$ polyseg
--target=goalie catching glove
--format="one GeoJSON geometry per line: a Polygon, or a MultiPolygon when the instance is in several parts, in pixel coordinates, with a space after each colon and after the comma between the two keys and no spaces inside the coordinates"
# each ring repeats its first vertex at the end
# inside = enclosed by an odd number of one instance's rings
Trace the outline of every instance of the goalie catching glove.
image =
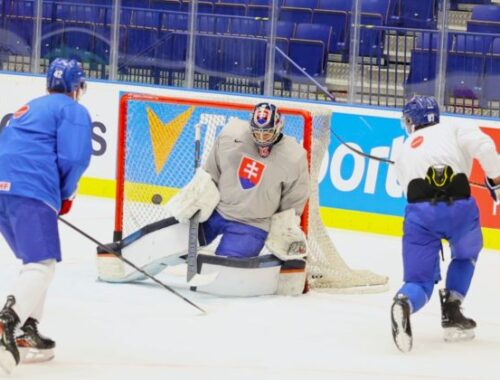
{"type": "Polygon", "coordinates": [[[177,194],[168,202],[167,206],[175,218],[181,223],[186,222],[200,209],[200,222],[206,221],[210,216],[220,200],[220,195],[218,190],[210,175],[202,169],[198,168],[192,180],[177,194]]]}
{"type": "Polygon", "coordinates": [[[486,177],[486,181],[485,182],[488,189],[492,198],[495,202],[499,202],[500,198],[500,184],[495,185],[494,181],[490,178],[486,177]]]}
{"type": "Polygon", "coordinates": [[[265,243],[266,246],[275,256],[284,261],[303,258],[307,256],[307,240],[305,235],[300,226],[300,217],[297,216],[294,209],[290,209],[274,214],[271,219],[271,224],[268,236],[265,243]]]}

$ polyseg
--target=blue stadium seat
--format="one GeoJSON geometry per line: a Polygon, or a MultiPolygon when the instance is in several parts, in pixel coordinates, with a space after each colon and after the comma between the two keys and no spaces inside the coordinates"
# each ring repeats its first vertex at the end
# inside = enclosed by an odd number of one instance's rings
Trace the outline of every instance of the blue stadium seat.
{"type": "Polygon", "coordinates": [[[199,14],[198,16],[197,23],[198,31],[212,34],[217,33],[228,33],[229,29],[229,23],[231,18],[225,15],[207,14],[199,14]]]}
{"type": "Polygon", "coordinates": [[[437,0],[399,0],[399,14],[397,26],[405,28],[434,29],[437,27],[437,0]]]}
{"type": "Polygon", "coordinates": [[[235,17],[231,17],[229,25],[229,33],[239,35],[256,36],[261,34],[262,26],[263,21],[252,19],[254,18],[235,17]]]}
{"type": "Polygon", "coordinates": [[[130,26],[144,27],[154,29],[159,29],[161,25],[161,13],[157,11],[143,10],[133,10],[132,13],[129,25],[130,26]]]}
{"type": "Polygon", "coordinates": [[[141,8],[146,9],[144,8],[149,8],[149,1],[139,0],[122,0],[121,2],[121,6],[126,7],[137,8],[141,8]]]}
{"type": "Polygon", "coordinates": [[[161,30],[178,31],[186,31],[188,27],[188,14],[183,12],[170,12],[168,13],[163,13],[162,18],[161,30]]]}
{"type": "Polygon", "coordinates": [[[446,78],[446,96],[467,99],[480,99],[482,91],[482,76],[484,71],[485,59],[484,54],[459,51],[453,51],[448,52],[446,78]]]}
{"type": "Polygon", "coordinates": [[[246,5],[242,4],[234,3],[226,3],[222,2],[220,3],[214,3],[213,5],[214,7],[213,12],[214,14],[235,15],[244,16],[246,13],[246,5]]]}
{"type": "Polygon", "coordinates": [[[362,0],[361,7],[361,13],[381,15],[382,19],[382,24],[385,25],[386,21],[389,17],[390,13],[390,0],[362,0]]]}
{"type": "Polygon", "coordinates": [[[493,42],[491,52],[486,56],[485,67],[485,72],[483,84],[483,97],[486,102],[491,101],[500,101],[500,38],[496,38],[493,42]]]}
{"type": "Polygon", "coordinates": [[[320,24],[327,25],[332,27],[332,36],[329,48],[329,53],[342,54],[347,60],[348,47],[347,38],[348,34],[348,23],[349,17],[348,13],[344,11],[340,11],[324,9],[314,9],[312,22],[315,24],[320,24]]]}
{"type": "MultiPolygon", "coordinates": [[[[262,5],[269,6],[272,4],[271,0],[249,0],[249,5],[262,5]]],[[[283,4],[283,0],[279,0],[279,4],[277,5],[281,5],[283,4]]]]}
{"type": "MultiPolygon", "coordinates": [[[[213,3],[209,1],[199,1],[198,4],[198,13],[213,13],[213,3]]],[[[190,8],[190,1],[188,0],[182,0],[181,5],[181,11],[186,12],[188,12],[190,8]]]]}
{"type": "Polygon", "coordinates": [[[223,64],[223,72],[236,76],[256,81],[263,81],[265,72],[266,42],[264,39],[260,39],[240,37],[226,37],[221,39],[221,48],[223,64]]]}
{"type": "Polygon", "coordinates": [[[296,27],[294,37],[295,38],[303,40],[316,41],[321,41],[325,47],[325,51],[321,54],[325,58],[324,66],[326,69],[328,54],[328,48],[330,45],[331,36],[332,32],[330,26],[321,24],[315,24],[299,23],[296,27]]]}
{"type": "Polygon", "coordinates": [[[455,36],[455,42],[454,49],[456,52],[475,53],[486,53],[490,51],[491,45],[494,38],[489,36],[483,35],[471,35],[459,34],[455,36]]]}
{"type": "Polygon", "coordinates": [[[500,5],[477,5],[472,9],[471,20],[487,21],[496,22],[500,22],[500,5]]]}
{"type": "MultiPolygon", "coordinates": [[[[323,42],[319,41],[304,40],[295,38],[289,40],[289,57],[308,74],[321,84],[324,84],[326,79],[325,74],[325,55],[326,47],[323,42]]],[[[313,84],[303,73],[291,64],[289,68],[288,77],[295,83],[306,83],[313,84]]]]}
{"type": "Polygon", "coordinates": [[[222,72],[221,60],[220,56],[221,52],[220,45],[221,37],[212,35],[200,35],[196,37],[195,65],[197,72],[207,74],[214,74],[222,72]]]}
{"type": "MultiPolygon", "coordinates": [[[[279,37],[287,39],[292,38],[293,34],[294,35],[296,24],[292,22],[286,21],[279,21],[277,22],[276,31],[276,36],[279,37]]],[[[263,34],[266,35],[270,35],[270,27],[271,23],[269,22],[265,22],[264,25],[263,34]]]]}
{"type": "Polygon", "coordinates": [[[265,18],[269,17],[270,13],[270,7],[267,5],[255,5],[251,4],[247,6],[247,11],[246,15],[250,17],[254,17],[265,18]]]}
{"type": "Polygon", "coordinates": [[[428,49],[413,49],[411,55],[410,70],[404,86],[405,92],[405,97],[408,98],[416,94],[421,95],[427,95],[431,96],[435,95],[437,56],[437,51],[428,49]]]}
{"type": "Polygon", "coordinates": [[[297,7],[313,9],[316,8],[317,4],[317,0],[284,0],[283,5],[283,6],[292,7],[297,7]]]}
{"type": "Polygon", "coordinates": [[[165,11],[180,11],[181,7],[181,2],[178,0],[151,0],[151,8],[153,9],[165,11]]]}
{"type": "Polygon", "coordinates": [[[382,57],[384,48],[384,30],[381,28],[384,24],[384,20],[380,14],[370,13],[362,13],[361,16],[360,41],[359,48],[359,55],[374,58],[379,62],[382,57]]]}
{"type": "Polygon", "coordinates": [[[471,19],[467,21],[467,32],[475,32],[491,34],[500,34],[500,6],[488,5],[478,5],[473,8],[471,19]]]}
{"type": "Polygon", "coordinates": [[[315,8],[320,9],[336,10],[338,11],[351,12],[352,6],[352,1],[350,0],[318,0],[317,7],[315,8]]]}
{"type": "Polygon", "coordinates": [[[156,56],[158,64],[158,77],[167,78],[166,84],[173,85],[176,77],[182,77],[185,70],[186,63],[187,40],[187,34],[184,32],[175,32],[164,30],[162,30],[159,35],[158,46],[156,50],[156,56]]]}
{"type": "Polygon", "coordinates": [[[296,23],[310,23],[312,20],[312,13],[313,13],[312,9],[308,8],[290,7],[286,7],[284,6],[280,8],[279,15],[279,21],[286,21],[296,23]]]}

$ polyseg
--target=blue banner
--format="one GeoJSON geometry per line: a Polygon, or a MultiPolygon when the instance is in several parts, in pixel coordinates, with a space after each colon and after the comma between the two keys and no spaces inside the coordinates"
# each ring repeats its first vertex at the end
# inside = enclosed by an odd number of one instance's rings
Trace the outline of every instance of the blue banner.
{"type": "MultiPolygon", "coordinates": [[[[322,170],[319,180],[320,184],[320,202],[321,206],[389,215],[402,216],[405,203],[401,188],[397,182],[393,165],[364,157],[352,151],[335,138],[332,133],[328,154],[328,166],[322,170]]],[[[331,128],[343,141],[359,151],[375,156],[394,160],[405,139],[405,135],[398,119],[383,117],[368,116],[340,113],[333,113],[331,121],[331,128]]]]}

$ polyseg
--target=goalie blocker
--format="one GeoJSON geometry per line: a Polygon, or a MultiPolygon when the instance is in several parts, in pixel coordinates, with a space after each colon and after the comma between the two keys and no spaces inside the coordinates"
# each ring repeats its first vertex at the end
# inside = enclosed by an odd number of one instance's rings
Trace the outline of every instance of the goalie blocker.
{"type": "MultiPolygon", "coordinates": [[[[211,283],[201,285],[193,289],[199,291],[222,296],[255,296],[276,294],[289,295],[297,295],[303,293],[306,277],[305,260],[300,257],[290,257],[287,261],[282,260],[271,254],[266,254],[251,258],[231,258],[202,253],[198,254],[198,274],[204,275],[216,273],[211,283]]],[[[188,244],[187,238],[189,229],[188,224],[178,222],[175,218],[171,217],[148,225],[117,242],[108,244],[107,247],[132,262],[150,275],[156,275],[167,267],[185,264],[187,256],[188,244]]],[[[128,266],[124,265],[122,261],[98,247],[97,252],[97,266],[99,279],[108,282],[122,283],[138,281],[143,281],[147,277],[128,266]]]]}

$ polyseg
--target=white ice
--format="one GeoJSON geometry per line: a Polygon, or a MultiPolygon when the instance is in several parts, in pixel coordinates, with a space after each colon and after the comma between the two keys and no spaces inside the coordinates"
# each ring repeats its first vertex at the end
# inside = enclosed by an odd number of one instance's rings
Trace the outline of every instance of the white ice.
{"type": "MultiPolygon", "coordinates": [[[[475,340],[461,343],[445,343],[442,338],[437,290],[428,305],[412,317],[414,340],[413,350],[407,354],[400,353],[394,346],[390,332],[389,309],[394,292],[399,288],[401,279],[400,238],[337,230],[330,231],[340,251],[351,267],[369,269],[390,276],[390,291],[381,294],[361,295],[336,295],[313,292],[299,297],[218,298],[189,291],[170,275],[159,275],[160,279],[172,282],[181,293],[208,311],[208,315],[202,315],[194,308],[153,283],[113,285],[96,281],[95,245],[62,224],[60,228],[64,260],[58,265],[55,279],[50,289],[44,318],[40,326],[41,332],[57,341],[56,358],[48,363],[19,365],[11,378],[60,380],[87,379],[99,380],[150,379],[201,380],[246,379],[250,380],[273,379],[293,380],[348,379],[500,379],[500,252],[484,250],[479,258],[475,277],[464,306],[465,314],[478,322],[475,340]]],[[[82,197],[76,199],[74,209],[66,218],[102,242],[109,242],[112,236],[113,216],[113,201],[82,197]]],[[[0,244],[0,303],[5,298],[20,266],[2,240],[0,244]]]]}

